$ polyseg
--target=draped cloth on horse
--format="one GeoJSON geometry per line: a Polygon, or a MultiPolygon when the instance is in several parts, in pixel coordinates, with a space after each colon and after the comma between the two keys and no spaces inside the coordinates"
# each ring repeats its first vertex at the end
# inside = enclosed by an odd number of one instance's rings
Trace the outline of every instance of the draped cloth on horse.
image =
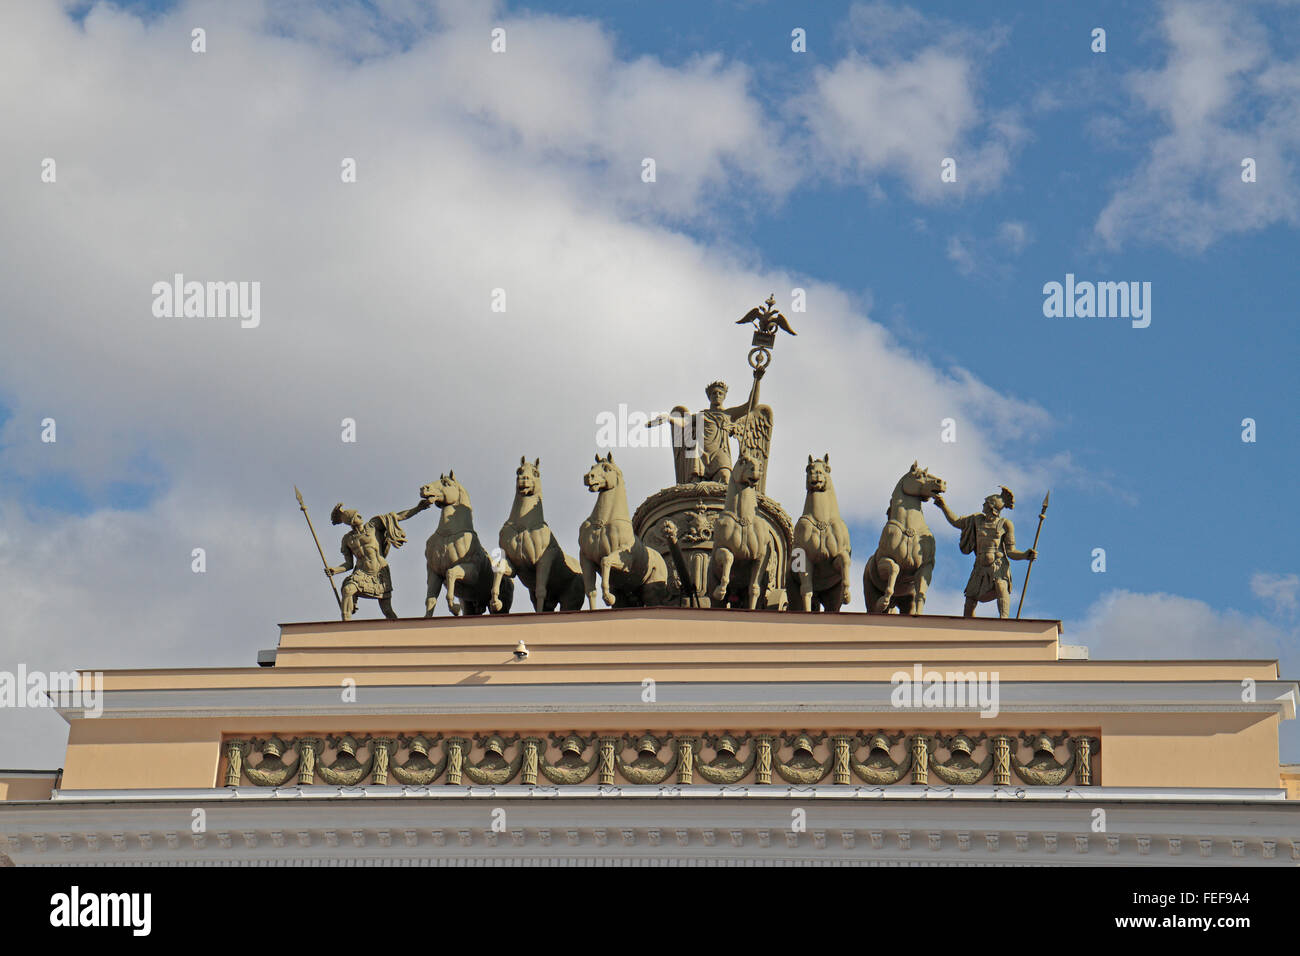
{"type": "Polygon", "coordinates": [[[999,516],[991,520],[982,513],[960,517],[956,523],[960,530],[960,551],[964,554],[975,553],[979,545],[980,532],[983,531],[998,541],[992,564],[981,563],[981,557],[977,558],[964,592],[966,597],[976,601],[987,600],[996,595],[998,580],[1004,581],[1009,594],[1012,588],[1011,563],[1004,550],[1002,535],[998,533],[998,523],[1008,520],[999,516]]]}

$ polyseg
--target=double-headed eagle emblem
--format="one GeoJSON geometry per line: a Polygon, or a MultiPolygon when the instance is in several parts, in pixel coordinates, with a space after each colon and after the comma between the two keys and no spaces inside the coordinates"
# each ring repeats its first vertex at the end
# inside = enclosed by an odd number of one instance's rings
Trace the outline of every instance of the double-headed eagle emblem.
{"type": "Polygon", "coordinates": [[[779,328],[792,335],[797,335],[781,312],[775,309],[775,299],[773,294],[765,302],[766,308],[755,307],[734,324],[752,323],[758,332],[767,335],[774,335],[775,330],[779,328]]]}

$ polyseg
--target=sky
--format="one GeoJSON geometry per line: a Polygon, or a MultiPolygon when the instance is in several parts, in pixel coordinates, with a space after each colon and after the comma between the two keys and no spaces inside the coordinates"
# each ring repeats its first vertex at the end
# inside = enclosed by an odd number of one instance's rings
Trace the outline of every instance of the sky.
{"type": "MultiPolygon", "coordinates": [[[[1154,4],[763,3],[222,2],[128,3],[9,0],[0,14],[0,498],[0,670],[251,665],[284,621],[329,619],[335,610],[292,488],[301,487],[329,557],[337,555],[336,500],[373,514],[415,505],[419,486],[453,467],[472,495],[479,534],[491,544],[508,511],[518,456],[540,457],[547,516],[569,554],[591,501],[581,484],[603,412],[704,406],[704,385],[721,377],[744,399],[749,334],[734,321],[772,293],[799,335],[779,341],[762,392],[776,419],[767,491],[797,515],[806,455],[827,452],[855,554],[852,610],[862,610],[861,577],[894,483],[915,459],[949,482],[948,504],[966,514],[1003,483],[1015,490],[1017,542],[1031,543],[1043,494],[1052,491],[1024,616],[1063,620],[1065,642],[1088,644],[1094,659],[1278,658],[1284,678],[1300,677],[1300,570],[1292,495],[1296,486],[1300,188],[1300,5],[1182,0],[1154,4]],[[154,284],[185,279],[260,283],[258,320],[157,315],[154,284]],[[1044,287],[1067,278],[1148,288],[1148,320],[1046,315],[1044,287]]],[[[53,711],[16,709],[0,718],[0,767],[58,767],[67,727],[53,711]]],[[[933,508],[939,552],[928,611],[959,614],[970,561],[933,508]]],[[[423,543],[435,521],[425,514],[406,524],[411,543],[391,558],[398,614],[423,613],[423,543]]],[[[618,447],[632,505],[673,480],[668,449],[618,447]]],[[[1283,724],[1282,758],[1300,762],[1300,727],[1283,724]]]]}

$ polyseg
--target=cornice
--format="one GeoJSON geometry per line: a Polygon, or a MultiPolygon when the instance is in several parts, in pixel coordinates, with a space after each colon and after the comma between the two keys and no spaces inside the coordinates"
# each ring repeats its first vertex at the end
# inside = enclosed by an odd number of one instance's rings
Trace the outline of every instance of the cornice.
{"type": "MultiPolygon", "coordinates": [[[[474,715],[565,713],[725,714],[730,713],[950,714],[979,715],[980,707],[895,706],[890,699],[894,686],[884,681],[859,682],[658,682],[654,704],[641,701],[641,684],[617,683],[474,685],[358,685],[356,702],[342,702],[338,686],[104,691],[102,718],[196,718],[253,716],[474,715]]],[[[1208,713],[1260,713],[1293,719],[1300,690],[1294,681],[1256,681],[1254,701],[1243,701],[1241,684],[1230,681],[1000,681],[998,707],[999,714],[1208,713]]],[[[84,707],[58,706],[59,713],[67,720],[86,718],[84,707]]],[[[959,673],[981,672],[978,665],[959,673]]]]}
{"type": "Polygon", "coordinates": [[[872,788],[767,788],[760,800],[714,787],[555,788],[542,796],[540,787],[414,788],[376,801],[371,793],[321,787],[292,795],[201,790],[94,794],[62,792],[55,801],[0,804],[0,846],[18,863],[28,865],[740,865],[1120,865],[1293,866],[1300,857],[1300,803],[1280,799],[1279,791],[1076,788],[913,788],[892,788],[865,801],[844,790],[867,791],[872,788]],[[192,830],[202,809],[202,833],[192,830]],[[792,830],[795,817],[807,826],[792,830]]]}

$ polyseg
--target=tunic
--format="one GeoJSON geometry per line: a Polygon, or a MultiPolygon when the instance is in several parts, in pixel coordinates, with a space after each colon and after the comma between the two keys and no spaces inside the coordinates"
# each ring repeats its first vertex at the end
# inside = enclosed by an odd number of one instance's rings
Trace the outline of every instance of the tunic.
{"type": "Polygon", "coordinates": [[[1011,563],[1004,549],[1004,524],[1007,520],[999,516],[990,518],[981,513],[960,517],[956,524],[961,529],[960,549],[963,554],[979,553],[964,592],[967,598],[978,601],[989,600],[997,595],[999,581],[1004,582],[1009,594],[1012,587],[1011,563]]]}

